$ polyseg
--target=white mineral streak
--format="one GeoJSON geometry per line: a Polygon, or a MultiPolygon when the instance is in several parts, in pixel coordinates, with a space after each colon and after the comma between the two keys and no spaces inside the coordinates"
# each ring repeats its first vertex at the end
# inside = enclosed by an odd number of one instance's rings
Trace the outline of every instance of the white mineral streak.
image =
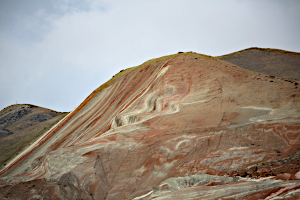
{"type": "Polygon", "coordinates": [[[282,188],[276,192],[267,197],[265,200],[276,199],[276,197],[279,197],[281,193],[282,193],[287,190],[292,189],[296,186],[293,184],[289,185],[288,185],[282,188]]]}
{"type": "Polygon", "coordinates": [[[272,198],[272,200],[277,200],[288,199],[292,197],[295,197],[293,198],[298,197],[299,199],[300,193],[300,189],[296,189],[296,190],[289,191],[285,194],[281,195],[277,197],[272,198]]]}
{"type": "Polygon", "coordinates": [[[180,147],[182,148],[188,144],[184,144],[187,143],[191,142],[189,141],[191,140],[182,140],[180,141],[176,144],[175,149],[179,149],[177,148],[180,147]]]}
{"type": "Polygon", "coordinates": [[[134,198],[133,200],[137,200],[142,199],[149,196],[153,193],[153,190],[144,195],[134,198]]]}
{"type": "MultiPolygon", "coordinates": [[[[116,116],[112,122],[111,127],[112,129],[116,129],[120,126],[126,126],[134,124],[139,124],[152,118],[159,116],[173,114],[179,112],[180,108],[178,99],[168,100],[167,99],[173,96],[176,88],[170,85],[162,87],[155,91],[149,92],[151,87],[151,83],[142,94],[124,110],[116,116]],[[157,95],[163,91],[173,91],[171,92],[163,92],[164,95],[157,95]],[[167,109],[163,106],[167,102],[167,109]]],[[[161,77],[166,73],[170,66],[170,64],[160,70],[156,78],[152,82],[161,77]]]]}
{"type": "Polygon", "coordinates": [[[245,109],[249,109],[262,110],[270,110],[268,111],[274,110],[272,108],[260,107],[250,106],[246,106],[248,107],[241,107],[245,109]]]}
{"type": "Polygon", "coordinates": [[[247,147],[233,147],[228,150],[243,150],[249,148],[247,147]]]}
{"type": "Polygon", "coordinates": [[[241,181],[242,180],[245,181],[260,182],[266,181],[279,182],[284,182],[281,180],[274,180],[274,176],[270,176],[268,177],[252,178],[243,177],[239,177],[241,181]]]}

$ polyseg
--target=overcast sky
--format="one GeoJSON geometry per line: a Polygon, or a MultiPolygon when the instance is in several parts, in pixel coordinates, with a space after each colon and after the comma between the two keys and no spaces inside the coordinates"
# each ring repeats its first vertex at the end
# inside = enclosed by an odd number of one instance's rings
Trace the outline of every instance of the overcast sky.
{"type": "Polygon", "coordinates": [[[252,47],[277,48],[291,51],[300,52],[300,0],[294,0],[129,0],[0,0],[0,110],[12,104],[19,103],[28,103],[60,111],[71,111],[77,106],[95,89],[105,82],[122,69],[138,65],[150,59],[183,51],[191,51],[214,56],[222,55],[247,48],[252,47]]]}

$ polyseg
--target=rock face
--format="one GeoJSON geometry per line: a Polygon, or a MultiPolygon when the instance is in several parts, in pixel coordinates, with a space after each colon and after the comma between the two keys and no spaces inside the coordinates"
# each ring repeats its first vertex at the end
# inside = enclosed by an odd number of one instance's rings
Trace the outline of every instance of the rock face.
{"type": "Polygon", "coordinates": [[[299,170],[300,138],[300,91],[298,87],[299,82],[253,72],[219,59],[194,53],[181,53],[148,61],[140,66],[122,71],[109,81],[93,92],[85,101],[42,137],[2,168],[0,193],[2,199],[21,199],[38,198],[63,199],[203,199],[229,198],[233,199],[284,198],[296,198],[300,196],[300,174],[299,170]]]}
{"type": "Polygon", "coordinates": [[[243,50],[229,54],[217,57],[223,60],[230,62],[234,64],[250,70],[279,77],[290,79],[295,79],[300,80],[300,53],[286,51],[277,49],[261,48],[257,48],[253,47],[248,49],[243,50]]]}

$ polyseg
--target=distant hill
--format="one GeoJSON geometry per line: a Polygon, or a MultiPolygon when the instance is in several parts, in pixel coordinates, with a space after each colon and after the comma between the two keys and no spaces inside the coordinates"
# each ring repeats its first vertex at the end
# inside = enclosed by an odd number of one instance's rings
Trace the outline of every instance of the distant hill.
{"type": "Polygon", "coordinates": [[[28,104],[16,104],[5,108],[0,111],[0,165],[4,164],[6,160],[10,159],[11,156],[13,156],[20,151],[30,143],[32,142],[48,129],[49,129],[68,113],[58,112],[44,108],[28,104]]]}
{"type": "Polygon", "coordinates": [[[217,58],[230,62],[234,64],[250,70],[283,78],[300,80],[300,53],[286,51],[277,49],[265,48],[259,48],[253,47],[229,54],[217,57],[217,58]]]}

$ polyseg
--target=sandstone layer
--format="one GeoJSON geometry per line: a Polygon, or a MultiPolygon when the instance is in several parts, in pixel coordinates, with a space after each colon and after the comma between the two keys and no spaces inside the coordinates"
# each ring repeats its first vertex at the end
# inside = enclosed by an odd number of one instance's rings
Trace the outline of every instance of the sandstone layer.
{"type": "Polygon", "coordinates": [[[285,81],[285,79],[250,71],[220,59],[194,53],[180,53],[148,61],[140,66],[122,71],[95,91],[82,103],[59,123],[1,169],[1,179],[0,198],[5,199],[27,199],[31,198],[58,199],[209,199],[221,198],[246,199],[298,198],[300,194],[299,156],[300,152],[300,91],[298,87],[299,82],[294,80],[285,81]]]}

